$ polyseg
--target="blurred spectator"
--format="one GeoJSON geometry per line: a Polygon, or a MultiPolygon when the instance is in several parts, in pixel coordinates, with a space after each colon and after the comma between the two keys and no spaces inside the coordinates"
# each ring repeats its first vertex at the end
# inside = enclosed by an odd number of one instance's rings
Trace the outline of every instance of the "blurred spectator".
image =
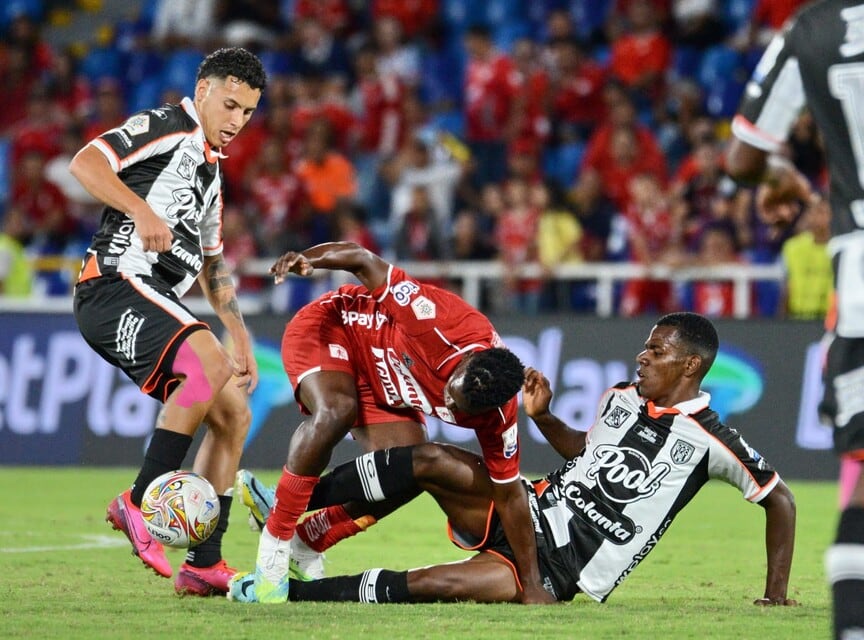
{"type": "Polygon", "coordinates": [[[489,182],[499,182],[504,178],[506,170],[506,142],[512,138],[516,103],[514,99],[519,89],[518,80],[513,63],[509,57],[495,48],[489,28],[482,26],[473,26],[467,31],[464,40],[469,59],[465,75],[465,99],[466,139],[476,166],[474,176],[477,188],[489,182]]]}
{"type": "Polygon", "coordinates": [[[541,62],[540,51],[535,42],[527,38],[520,38],[513,45],[513,57],[517,87],[513,98],[514,102],[512,128],[512,137],[510,141],[511,154],[515,145],[530,145],[537,149],[548,139],[550,132],[549,77],[541,62]]]}
{"type": "Polygon", "coordinates": [[[436,218],[436,225],[443,230],[449,229],[452,219],[455,191],[464,167],[452,157],[442,154],[436,154],[431,144],[418,137],[408,141],[396,161],[394,169],[395,182],[393,186],[390,217],[390,225],[393,230],[400,228],[402,219],[412,205],[415,187],[424,187],[427,191],[428,199],[436,218]]]}
{"type": "Polygon", "coordinates": [[[420,55],[416,42],[405,40],[401,24],[395,17],[383,16],[375,19],[372,26],[373,43],[377,52],[377,71],[382,77],[393,76],[406,86],[413,87],[418,84],[420,71],[420,55]]]}
{"type": "Polygon", "coordinates": [[[66,120],[65,115],[53,102],[46,86],[41,83],[32,85],[30,93],[26,101],[26,109],[24,118],[16,122],[9,130],[12,148],[11,157],[14,166],[21,162],[24,156],[31,152],[37,152],[47,159],[52,157],[60,152],[60,139],[66,120]]]}
{"type": "Polygon", "coordinates": [[[75,219],[80,240],[89,242],[91,236],[97,230],[103,206],[102,202],[92,196],[69,171],[69,164],[74,156],[87,142],[83,137],[80,127],[74,125],[64,128],[60,139],[61,145],[61,152],[54,156],[45,164],[44,173],[46,180],[58,187],[66,198],[69,208],[69,214],[75,219]]]}
{"type": "Polygon", "coordinates": [[[726,37],[726,31],[721,10],[721,3],[726,0],[672,0],[672,39],[676,45],[701,49],[718,44],[726,37]]]}
{"type": "Polygon", "coordinates": [[[590,138],[583,161],[579,178],[575,186],[575,199],[587,210],[593,208],[599,198],[604,197],[613,203],[619,211],[625,210],[630,199],[629,188],[630,179],[638,174],[649,173],[655,176],[661,185],[665,184],[667,173],[666,162],[654,135],[648,127],[637,122],[635,106],[624,91],[616,84],[608,84],[605,91],[608,114],[607,121],[597,128],[590,138]]]}
{"type": "Polygon", "coordinates": [[[79,70],[78,59],[69,47],[54,56],[52,68],[46,82],[48,90],[54,102],[71,120],[76,125],[83,125],[86,121],[93,109],[93,99],[91,83],[79,70]]]}
{"type": "Polygon", "coordinates": [[[60,189],[45,178],[44,171],[46,159],[45,154],[37,150],[30,150],[24,154],[17,166],[18,169],[13,187],[10,204],[23,215],[27,230],[26,237],[26,245],[35,245],[45,252],[61,253],[68,241],[74,240],[77,229],[75,221],[68,213],[69,209],[68,201],[60,189]]]}
{"type": "Polygon", "coordinates": [[[450,240],[450,257],[454,260],[492,260],[496,254],[496,248],[492,242],[489,234],[484,231],[485,226],[480,222],[480,217],[476,212],[469,210],[462,210],[456,216],[453,222],[450,240]]]}
{"type": "MultiPolygon", "coordinates": [[[[624,215],[627,223],[627,237],[631,262],[650,267],[662,263],[675,248],[676,236],[673,218],[660,183],[654,174],[640,173],[629,180],[631,198],[624,215]]],[[[646,277],[626,281],[622,294],[620,313],[627,318],[650,312],[662,314],[675,310],[676,302],[672,285],[669,280],[646,277]]]]}
{"type": "Polygon", "coordinates": [[[830,235],[831,211],[827,200],[822,200],[806,211],[801,221],[800,232],[784,242],[782,249],[782,259],[786,277],[781,308],[787,317],[802,320],[823,319],[828,312],[833,291],[833,268],[827,245],[830,235]]]}
{"type": "Polygon", "coordinates": [[[394,250],[397,260],[429,261],[445,259],[446,255],[445,237],[437,216],[432,206],[427,188],[422,186],[415,186],[412,190],[411,205],[402,218],[401,224],[396,233],[394,241],[394,250]]]}
{"type": "Polygon", "coordinates": [[[358,179],[358,201],[365,207],[372,205],[381,159],[397,152],[404,138],[406,126],[403,107],[404,87],[396,76],[379,74],[376,65],[376,54],[374,48],[367,46],[358,50],[354,58],[357,81],[353,94],[349,99],[359,131],[356,151],[352,159],[354,163],[358,179]]]}
{"type": "Polygon", "coordinates": [[[436,20],[439,8],[439,0],[373,0],[371,10],[373,21],[385,16],[394,17],[399,23],[406,38],[413,38],[424,33],[429,26],[436,20]]]}
{"type": "Polygon", "coordinates": [[[89,141],[101,134],[122,124],[128,116],[121,85],[116,79],[106,77],[99,80],[95,89],[94,113],[84,129],[83,136],[85,141],[89,141]]]}
{"type": "Polygon", "coordinates": [[[326,120],[316,120],[309,128],[306,134],[303,157],[299,160],[296,171],[308,199],[311,209],[310,243],[315,244],[332,240],[332,225],[331,216],[337,204],[342,200],[355,198],[357,185],[353,167],[347,158],[333,147],[331,130],[326,120]]]}
{"type": "Polygon", "coordinates": [[[2,218],[2,229],[0,229],[0,295],[16,297],[26,297],[30,295],[33,287],[34,277],[32,266],[24,247],[24,242],[27,235],[27,226],[23,215],[17,208],[13,207],[7,210],[2,218]]]}
{"type": "MultiPolygon", "coordinates": [[[[557,265],[576,264],[583,262],[582,244],[583,236],[582,228],[574,212],[565,207],[561,190],[554,184],[538,183],[530,187],[529,199],[532,206],[540,212],[537,235],[538,258],[541,265],[551,273],[557,265]]],[[[550,280],[547,290],[548,306],[553,310],[585,309],[589,288],[586,283],[563,280],[550,280]]]]}
{"type": "Polygon", "coordinates": [[[739,45],[747,49],[764,49],[775,35],[780,32],[785,23],[797,9],[805,4],[810,0],[756,0],[749,20],[746,25],[746,31],[743,42],[739,42],[739,45]]]}
{"type": "Polygon", "coordinates": [[[349,28],[351,15],[348,2],[344,0],[293,0],[293,13],[287,21],[292,24],[296,21],[301,22],[307,19],[312,18],[330,32],[334,34],[341,34],[349,28]]]}
{"type": "Polygon", "coordinates": [[[611,43],[611,55],[609,66],[610,74],[623,83],[630,93],[632,98],[638,102],[641,108],[651,107],[661,101],[665,87],[665,75],[672,59],[672,47],[667,37],[663,34],[656,10],[651,0],[629,0],[625,30],[611,43]]]}
{"type": "Polygon", "coordinates": [[[251,260],[255,259],[259,254],[257,243],[252,230],[259,224],[257,220],[247,218],[239,207],[230,205],[223,208],[222,227],[224,245],[223,256],[232,274],[238,294],[257,292],[264,288],[264,281],[259,277],[246,274],[242,274],[243,267],[251,260]]]}
{"type": "MultiPolygon", "coordinates": [[[[736,247],[734,233],[727,224],[715,223],[705,227],[700,237],[698,253],[692,262],[694,266],[719,268],[731,264],[740,264],[741,260],[736,247]]],[[[691,283],[692,295],[691,311],[710,317],[734,317],[734,283],[730,280],[699,280],[691,283]]]]}
{"type": "MultiPolygon", "coordinates": [[[[626,32],[630,25],[632,6],[638,3],[643,3],[647,0],[610,0],[611,8],[608,12],[606,26],[606,37],[608,42],[613,42],[626,32]]],[[[673,0],[648,0],[647,7],[643,10],[652,14],[658,25],[665,26],[668,18],[671,4],[673,0]]]]}
{"type": "Polygon", "coordinates": [[[156,4],[153,15],[153,21],[150,35],[153,45],[160,50],[172,50],[188,48],[203,49],[208,48],[217,35],[217,0],[155,0],[156,4]]]}
{"type": "Polygon", "coordinates": [[[341,200],[336,206],[333,216],[333,236],[335,240],[355,243],[375,253],[380,253],[380,249],[371,231],[365,222],[366,212],[362,207],[353,202],[346,200],[341,200]]]}
{"type": "Polygon", "coordinates": [[[314,17],[304,17],[296,26],[297,37],[299,42],[292,65],[302,77],[316,76],[326,79],[334,76],[339,78],[346,83],[350,82],[352,77],[351,63],[346,49],[342,42],[336,38],[334,32],[325,27],[320,20],[314,17]]]}
{"type": "Polygon", "coordinates": [[[504,195],[505,206],[498,219],[495,229],[495,237],[499,252],[498,256],[504,267],[503,286],[500,303],[502,312],[513,312],[535,315],[539,310],[539,305],[544,282],[540,279],[519,277],[521,268],[537,262],[538,258],[537,238],[540,213],[529,201],[529,186],[525,181],[513,179],[507,182],[504,195]]]}
{"type": "Polygon", "coordinates": [[[5,104],[3,109],[0,109],[0,135],[8,135],[11,126],[25,118],[28,100],[31,94],[32,88],[38,77],[32,68],[31,61],[24,46],[6,42],[0,42],[0,80],[4,89],[5,104]]]}
{"type": "Polygon", "coordinates": [[[268,0],[217,0],[215,19],[219,40],[228,46],[240,46],[249,48],[266,47],[273,48],[277,42],[277,32],[282,28],[280,11],[278,3],[268,0]]]}
{"type": "Polygon", "coordinates": [[[254,208],[256,245],[268,256],[276,257],[289,250],[299,250],[310,245],[310,233],[306,195],[301,181],[286,160],[282,142],[277,138],[266,138],[259,149],[259,154],[248,168],[246,192],[254,208]]]}
{"type": "Polygon", "coordinates": [[[25,67],[33,80],[41,80],[42,76],[51,70],[53,62],[53,50],[51,46],[43,37],[41,30],[41,24],[26,12],[21,12],[12,19],[7,27],[4,40],[6,44],[22,50],[26,61],[25,67]]]}
{"type": "Polygon", "coordinates": [[[539,150],[542,146],[537,142],[528,138],[521,138],[516,140],[510,145],[507,156],[507,180],[515,179],[524,181],[528,184],[533,184],[542,181],[543,177],[539,160],[539,150]]]}
{"type": "Polygon", "coordinates": [[[349,107],[349,98],[345,92],[347,86],[342,76],[324,76],[316,72],[312,72],[307,75],[295,77],[291,84],[294,96],[291,118],[291,134],[297,140],[304,140],[308,129],[314,121],[325,120],[329,126],[334,146],[343,152],[348,153],[351,147],[351,139],[355,126],[355,118],[349,107]]]}
{"type": "Polygon", "coordinates": [[[682,232],[682,240],[688,248],[695,250],[702,227],[713,219],[712,204],[723,176],[720,151],[717,141],[710,137],[700,141],[694,150],[690,161],[684,163],[673,180],[670,190],[670,197],[675,217],[682,232]]]}
{"type": "Polygon", "coordinates": [[[551,42],[554,65],[553,79],[550,88],[551,93],[550,98],[554,141],[558,144],[586,141],[598,122],[604,119],[606,108],[603,96],[606,73],[603,67],[589,57],[585,48],[575,38],[559,38],[551,42]]]}

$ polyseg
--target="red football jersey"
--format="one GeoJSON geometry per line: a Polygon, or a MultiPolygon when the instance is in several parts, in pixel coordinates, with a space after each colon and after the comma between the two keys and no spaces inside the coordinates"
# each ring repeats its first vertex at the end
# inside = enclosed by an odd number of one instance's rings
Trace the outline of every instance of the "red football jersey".
{"type": "Polygon", "coordinates": [[[515,396],[501,408],[480,415],[454,414],[444,405],[443,388],[465,353],[505,346],[487,318],[453,293],[416,280],[397,267],[391,265],[387,283],[370,293],[363,285],[346,285],[318,300],[318,304],[331,305],[340,312],[345,331],[352,341],[348,357],[355,360],[355,366],[369,373],[376,403],[396,408],[412,408],[452,424],[475,430],[491,479],[500,482],[510,481],[519,476],[519,455],[517,421],[518,402],[515,396]]]}

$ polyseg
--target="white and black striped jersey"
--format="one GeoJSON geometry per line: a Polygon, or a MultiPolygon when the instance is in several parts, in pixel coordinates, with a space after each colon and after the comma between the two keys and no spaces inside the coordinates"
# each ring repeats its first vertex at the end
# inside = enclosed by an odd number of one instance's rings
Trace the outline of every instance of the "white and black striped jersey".
{"type": "Polygon", "coordinates": [[[830,195],[835,236],[864,230],[864,94],[864,1],[827,0],[808,5],[799,11],[781,33],[767,47],[746,88],[732,127],[733,134],[746,143],[769,152],[775,151],[787,137],[796,118],[806,103],[823,135],[830,176],[830,195]]]}
{"type": "Polygon", "coordinates": [[[178,105],[167,105],[135,114],[119,126],[102,134],[89,143],[103,153],[114,170],[128,187],[147,202],[156,214],[168,224],[174,236],[171,248],[163,253],[145,251],[132,219],[124,213],[108,207],[103,211],[100,227],[87,251],[96,257],[99,273],[104,275],[114,273],[138,276],[155,287],[171,289],[181,297],[191,286],[203,267],[203,257],[222,253],[221,209],[222,203],[219,158],[224,157],[207,143],[192,101],[187,97],[178,105]]]}
{"type": "Polygon", "coordinates": [[[774,469],[732,428],[723,425],[709,405],[710,395],[703,392],[696,398],[669,408],[660,408],[640,397],[634,384],[623,383],[608,390],[601,400],[599,414],[589,431],[584,452],[534,485],[538,500],[531,507],[537,511],[538,546],[556,577],[558,599],[570,599],[578,590],[602,602],[650,552],[676,516],[710,478],[721,479],[739,488],[747,500],[757,503],[770,493],[780,479],[774,469]]]}

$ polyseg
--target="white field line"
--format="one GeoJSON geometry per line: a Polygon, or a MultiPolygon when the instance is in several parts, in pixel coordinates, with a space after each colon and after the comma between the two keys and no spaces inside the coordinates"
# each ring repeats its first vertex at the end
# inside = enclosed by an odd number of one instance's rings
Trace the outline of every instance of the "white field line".
{"type": "Polygon", "coordinates": [[[95,535],[78,535],[85,541],[75,544],[52,545],[9,547],[0,547],[0,553],[29,553],[93,549],[111,547],[129,546],[129,542],[123,536],[95,535]]]}

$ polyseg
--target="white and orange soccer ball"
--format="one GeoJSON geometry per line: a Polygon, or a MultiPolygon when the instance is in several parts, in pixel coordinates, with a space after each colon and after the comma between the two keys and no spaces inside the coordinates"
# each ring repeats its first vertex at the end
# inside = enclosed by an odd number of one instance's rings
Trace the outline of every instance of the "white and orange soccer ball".
{"type": "Polygon", "coordinates": [[[191,471],[177,470],[158,476],[147,488],[142,499],[141,512],[146,528],[155,539],[165,545],[178,548],[187,548],[196,546],[208,538],[213,532],[218,524],[220,512],[220,503],[215,489],[205,478],[191,471]]]}

